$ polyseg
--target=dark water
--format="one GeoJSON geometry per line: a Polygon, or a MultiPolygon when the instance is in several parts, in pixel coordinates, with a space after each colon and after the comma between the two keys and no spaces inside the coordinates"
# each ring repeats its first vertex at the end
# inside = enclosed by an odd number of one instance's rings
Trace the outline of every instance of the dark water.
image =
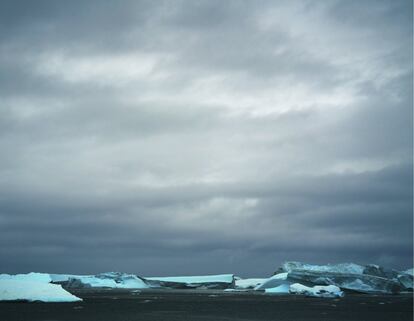
{"type": "Polygon", "coordinates": [[[380,296],[348,294],[344,298],[334,299],[309,298],[298,296],[273,296],[255,293],[226,293],[215,291],[170,291],[166,290],[158,291],[151,290],[134,293],[129,291],[115,290],[102,291],[90,290],[84,290],[73,293],[85,300],[79,303],[0,303],[0,321],[56,321],[60,320],[71,321],[104,321],[161,320],[184,321],[189,320],[206,321],[257,320],[332,321],[336,320],[345,321],[359,320],[364,321],[392,321],[413,320],[413,295],[385,296],[380,296]]]}

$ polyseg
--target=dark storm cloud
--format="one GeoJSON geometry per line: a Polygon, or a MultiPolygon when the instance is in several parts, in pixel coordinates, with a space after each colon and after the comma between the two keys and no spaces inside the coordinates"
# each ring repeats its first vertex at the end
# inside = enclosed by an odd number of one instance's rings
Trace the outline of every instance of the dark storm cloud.
{"type": "Polygon", "coordinates": [[[114,2],[2,1],[0,7],[0,188],[0,272],[43,271],[77,273],[93,273],[108,270],[119,270],[141,274],[236,273],[247,275],[268,275],[284,260],[301,260],[319,263],[349,261],[383,264],[398,268],[412,266],[412,194],[412,4],[408,1],[333,1],[328,3],[308,1],[216,1],[114,2]]]}

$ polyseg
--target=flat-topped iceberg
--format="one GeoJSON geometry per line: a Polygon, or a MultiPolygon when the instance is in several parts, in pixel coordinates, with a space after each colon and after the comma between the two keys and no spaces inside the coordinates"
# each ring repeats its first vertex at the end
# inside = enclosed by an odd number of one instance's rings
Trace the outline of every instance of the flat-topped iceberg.
{"type": "Polygon", "coordinates": [[[51,275],[52,282],[61,284],[66,288],[98,288],[102,287],[113,288],[122,288],[126,289],[131,288],[137,289],[152,288],[175,288],[179,289],[198,288],[219,289],[234,288],[234,275],[230,274],[199,276],[183,276],[161,277],[148,277],[144,278],[131,274],[116,272],[108,272],[95,275],[74,275],[52,274],[51,275]]]}
{"type": "Polygon", "coordinates": [[[50,283],[52,280],[49,273],[43,273],[29,272],[31,273],[23,274],[18,274],[14,275],[6,274],[0,274],[0,280],[9,280],[26,281],[37,282],[46,283],[50,283]]]}
{"type": "Polygon", "coordinates": [[[344,273],[358,274],[362,274],[365,268],[365,267],[357,264],[351,263],[328,264],[324,265],[309,264],[298,262],[285,262],[282,267],[280,272],[290,272],[298,270],[302,270],[318,272],[344,273]]]}
{"type": "Polygon", "coordinates": [[[179,288],[183,289],[187,288],[210,289],[226,289],[235,287],[235,278],[233,274],[223,274],[221,275],[193,276],[162,277],[145,277],[144,280],[152,287],[156,287],[179,288]]]}
{"type": "Polygon", "coordinates": [[[101,288],[105,287],[110,288],[138,289],[149,288],[149,285],[141,278],[135,275],[117,272],[108,272],[90,276],[76,276],[72,275],[67,277],[60,277],[55,275],[53,278],[55,281],[63,284],[65,288],[101,288]]]}
{"type": "Polygon", "coordinates": [[[82,300],[63,289],[60,285],[44,282],[45,279],[39,281],[26,279],[12,278],[8,279],[4,278],[0,280],[0,301],[11,301],[22,300],[26,301],[59,302],[71,302],[82,301],[82,300]]]}

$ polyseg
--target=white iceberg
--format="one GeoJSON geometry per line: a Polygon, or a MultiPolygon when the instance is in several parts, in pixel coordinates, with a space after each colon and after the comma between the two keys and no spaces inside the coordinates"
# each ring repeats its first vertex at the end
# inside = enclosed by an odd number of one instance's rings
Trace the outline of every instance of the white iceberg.
{"type": "MultiPolygon", "coordinates": [[[[298,283],[310,286],[315,285],[334,285],[346,290],[355,291],[363,293],[398,293],[402,291],[411,291],[413,287],[413,277],[407,273],[399,272],[395,270],[372,264],[363,266],[355,263],[345,263],[321,265],[301,263],[299,262],[286,262],[277,272],[288,272],[287,280],[293,283],[298,283]]],[[[265,282],[264,287],[269,287],[265,282]]]]}
{"type": "Polygon", "coordinates": [[[265,293],[272,293],[285,294],[289,294],[290,292],[290,285],[288,284],[283,284],[276,287],[271,288],[267,288],[265,289],[265,293]]]}
{"type": "Polygon", "coordinates": [[[298,262],[285,262],[282,267],[284,272],[290,272],[298,270],[303,270],[315,272],[327,272],[336,273],[357,274],[363,274],[365,267],[354,263],[349,263],[329,264],[323,265],[309,264],[298,262]]]}
{"type": "Polygon", "coordinates": [[[266,281],[259,285],[254,288],[256,290],[263,290],[278,287],[285,284],[289,285],[292,283],[287,280],[288,274],[289,273],[283,272],[285,273],[280,273],[273,276],[267,279],[266,281]]]}
{"type": "Polygon", "coordinates": [[[323,286],[318,286],[308,287],[298,283],[297,283],[290,285],[290,287],[289,292],[293,294],[298,294],[307,296],[318,297],[330,298],[339,297],[343,297],[343,293],[340,289],[339,287],[333,285],[323,286]]]}
{"type": "Polygon", "coordinates": [[[397,279],[403,287],[403,290],[406,291],[412,292],[414,288],[414,273],[412,268],[401,272],[397,275],[397,279]]]}
{"type": "Polygon", "coordinates": [[[236,279],[235,282],[235,288],[238,289],[253,289],[261,285],[269,279],[265,278],[249,278],[247,279],[236,279]]]}
{"type": "Polygon", "coordinates": [[[0,274],[0,280],[12,280],[29,281],[33,282],[50,283],[52,280],[49,274],[45,273],[41,273],[32,272],[25,274],[8,275],[10,274],[0,274]]]}
{"type": "Polygon", "coordinates": [[[80,275],[62,274],[50,274],[51,282],[57,283],[69,281],[70,278],[81,279],[79,278],[88,277],[93,277],[93,275],[80,275]]]}
{"type": "Polygon", "coordinates": [[[414,269],[413,268],[409,268],[411,269],[408,269],[402,272],[403,273],[408,274],[412,276],[414,276],[414,269]]]}
{"type": "Polygon", "coordinates": [[[224,274],[220,275],[194,276],[187,276],[165,277],[145,277],[144,280],[152,287],[182,288],[183,289],[188,288],[211,289],[219,289],[234,288],[235,284],[235,278],[233,274],[224,274]]]}
{"type": "Polygon", "coordinates": [[[230,283],[234,282],[234,275],[232,274],[224,274],[220,275],[216,275],[198,276],[185,276],[163,277],[145,277],[146,280],[155,280],[167,282],[184,283],[190,284],[195,283],[211,283],[215,282],[230,283]]]}
{"type": "Polygon", "coordinates": [[[113,288],[134,289],[138,289],[149,288],[149,285],[142,279],[135,275],[131,274],[122,273],[116,272],[108,272],[92,276],[81,276],[65,275],[63,276],[55,275],[51,278],[58,282],[62,282],[66,288],[98,288],[102,287],[113,288]]]}
{"type": "Polygon", "coordinates": [[[43,281],[46,279],[38,279],[41,281],[34,281],[15,278],[2,278],[0,281],[0,301],[22,300],[31,301],[54,302],[72,302],[83,301],[81,299],[64,290],[61,285],[51,284],[43,281]]]}

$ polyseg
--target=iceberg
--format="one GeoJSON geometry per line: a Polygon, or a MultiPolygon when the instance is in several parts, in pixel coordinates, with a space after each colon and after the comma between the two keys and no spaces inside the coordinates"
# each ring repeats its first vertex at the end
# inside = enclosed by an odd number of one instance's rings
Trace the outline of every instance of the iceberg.
{"type": "Polygon", "coordinates": [[[230,274],[220,275],[198,276],[159,277],[149,277],[145,278],[130,274],[115,272],[108,272],[95,275],[76,275],[54,274],[50,275],[53,283],[61,284],[66,288],[116,288],[133,289],[156,288],[174,288],[179,289],[198,288],[219,289],[234,288],[234,275],[230,274]]]}
{"type": "Polygon", "coordinates": [[[235,282],[235,288],[238,289],[253,289],[261,285],[269,279],[265,278],[249,278],[247,279],[236,279],[235,282]]]}
{"type": "Polygon", "coordinates": [[[40,278],[39,281],[35,281],[23,278],[21,279],[17,278],[4,278],[0,279],[0,301],[12,301],[21,300],[33,302],[33,301],[52,302],[74,302],[81,301],[83,300],[66,291],[59,285],[44,282],[45,279],[40,278]]]}
{"type": "Polygon", "coordinates": [[[30,273],[24,274],[8,275],[10,274],[0,274],[0,280],[9,280],[26,281],[37,282],[46,283],[50,283],[52,280],[49,274],[45,273],[41,273],[31,272],[30,273]]]}
{"type": "Polygon", "coordinates": [[[398,274],[397,279],[406,291],[413,291],[414,287],[414,277],[412,273],[412,268],[411,271],[409,270],[402,272],[398,274]]]}
{"type": "Polygon", "coordinates": [[[50,274],[51,282],[54,283],[60,283],[64,282],[69,281],[70,278],[75,278],[92,277],[92,275],[80,275],[62,274],[50,274]]]}
{"type": "Polygon", "coordinates": [[[204,289],[226,289],[235,287],[235,278],[233,274],[224,274],[220,275],[194,276],[163,277],[148,277],[142,278],[152,287],[163,287],[181,289],[191,288],[204,289]]]}
{"type": "Polygon", "coordinates": [[[293,294],[297,294],[314,297],[333,298],[337,297],[341,297],[345,294],[341,291],[339,287],[333,285],[325,286],[318,286],[308,287],[298,283],[296,283],[291,285],[290,286],[289,292],[293,294]]]}
{"type": "Polygon", "coordinates": [[[298,270],[302,270],[318,272],[346,273],[351,274],[362,274],[365,268],[365,267],[357,264],[351,263],[345,263],[333,264],[321,265],[309,264],[298,262],[285,262],[282,266],[281,270],[284,272],[290,272],[298,270]]]}
{"type": "Polygon", "coordinates": [[[54,279],[56,283],[60,283],[64,285],[65,288],[101,288],[105,287],[110,288],[137,289],[149,288],[149,285],[141,278],[135,275],[117,272],[106,272],[108,273],[103,273],[92,276],[75,276],[61,277],[57,277],[56,275],[51,279],[54,279]]]}
{"type": "Polygon", "coordinates": [[[366,265],[363,271],[363,274],[369,275],[376,276],[388,279],[397,279],[399,272],[395,270],[386,268],[378,265],[372,264],[368,264],[370,265],[366,265]]]}
{"type": "Polygon", "coordinates": [[[278,287],[282,285],[289,285],[292,283],[286,278],[288,277],[288,273],[284,272],[275,275],[267,279],[266,281],[259,285],[254,288],[256,290],[264,290],[273,288],[278,287]]]}
{"type": "Polygon", "coordinates": [[[343,289],[366,293],[397,293],[401,291],[402,287],[400,283],[394,280],[384,278],[370,275],[362,274],[339,273],[331,272],[312,271],[300,270],[296,270],[288,273],[288,280],[294,282],[298,282],[310,285],[334,285],[343,289]]]}
{"type": "Polygon", "coordinates": [[[276,287],[271,288],[267,288],[265,289],[265,293],[270,293],[285,294],[289,294],[290,292],[290,285],[288,284],[283,284],[276,287]]]}
{"type": "Polygon", "coordinates": [[[378,265],[370,264],[365,266],[353,263],[347,263],[320,265],[297,262],[285,262],[277,272],[284,272],[288,274],[287,281],[294,283],[298,282],[302,284],[310,286],[317,285],[333,285],[338,286],[344,289],[364,293],[398,293],[402,291],[411,291],[413,287],[412,276],[407,273],[385,268],[378,265]]]}
{"type": "Polygon", "coordinates": [[[408,269],[404,271],[403,271],[400,273],[408,274],[412,276],[414,276],[414,269],[413,268],[409,268],[411,269],[408,269]]]}

